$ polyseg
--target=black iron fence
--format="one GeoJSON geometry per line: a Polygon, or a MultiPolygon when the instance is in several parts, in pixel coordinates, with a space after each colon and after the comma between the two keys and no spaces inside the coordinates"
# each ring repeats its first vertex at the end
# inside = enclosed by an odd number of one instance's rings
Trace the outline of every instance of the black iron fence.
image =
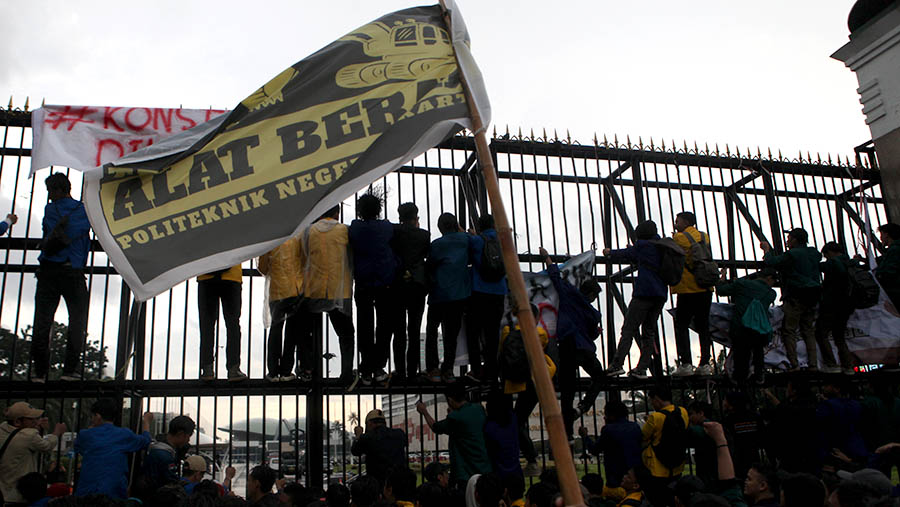
{"type": "MultiPolygon", "coordinates": [[[[337,380],[340,370],[335,332],[324,321],[317,331],[320,361],[313,382],[268,383],[264,380],[267,333],[263,325],[264,282],[253,260],[243,263],[242,344],[241,366],[251,377],[247,382],[199,382],[196,282],[191,279],[139,306],[95,240],[85,272],[91,300],[81,382],[58,382],[60,358],[54,356],[55,375],[45,384],[29,383],[30,330],[42,215],[47,197],[43,182],[47,169],[30,179],[30,113],[0,109],[0,205],[17,214],[20,220],[0,242],[5,262],[0,287],[0,378],[8,403],[22,398],[47,409],[51,419],[67,422],[73,432],[86,427],[90,402],[100,396],[117,396],[124,401],[122,424],[137,427],[141,411],[159,412],[158,434],[173,414],[188,414],[199,423],[193,444],[221,469],[228,464],[240,467],[238,480],[249,466],[265,461],[288,475],[303,476],[310,484],[319,485],[330,478],[348,480],[365,467],[349,455],[351,431],[371,408],[383,408],[392,426],[403,428],[410,437],[410,464],[420,470],[430,461],[445,459],[446,440],[431,433],[413,407],[416,400],[425,399],[432,411],[443,408],[440,386],[422,383],[363,388],[347,395],[337,380]]],[[[675,213],[686,210],[697,213],[698,228],[709,233],[715,258],[735,276],[758,267],[761,240],[783,249],[783,231],[800,225],[809,230],[811,244],[842,240],[852,253],[861,253],[868,215],[873,225],[887,221],[873,154],[862,146],[852,163],[848,158],[800,154],[795,159],[754,149],[670,141],[594,140],[588,143],[519,133],[492,136],[491,146],[523,271],[543,269],[537,251],[543,245],[557,261],[592,248],[598,251],[595,275],[605,290],[599,301],[605,324],[597,353],[605,365],[614,347],[633,280],[633,268],[614,264],[598,254],[604,247],[621,248],[629,243],[639,222],[651,219],[666,233],[672,230],[675,213]]],[[[437,232],[436,219],[445,210],[456,213],[464,225],[488,208],[472,137],[456,136],[377,182],[385,191],[386,218],[397,221],[397,205],[411,200],[419,205],[422,227],[437,232]]],[[[638,390],[644,383],[630,379],[610,379],[606,396],[630,398],[636,417],[648,409],[638,390]]],[[[663,314],[656,377],[674,363],[674,333],[670,316],[663,314]]],[[[717,387],[714,380],[694,378],[676,381],[680,398],[712,399],[717,387]]],[[[542,460],[552,460],[538,412],[532,422],[542,460]]],[[[595,409],[583,415],[580,422],[594,433],[603,420],[595,409]]],[[[81,193],[81,175],[75,170],[52,168],[69,174],[75,197],[81,193]]],[[[353,198],[342,207],[345,224],[355,215],[353,198]]],[[[64,343],[64,327],[57,327],[54,344],[64,343]]],[[[55,459],[67,461],[67,447],[62,445],[55,459]]],[[[224,359],[216,361],[217,373],[224,378],[224,359]]],[[[66,323],[65,310],[60,309],[56,321],[66,323]]],[[[725,352],[716,345],[717,358],[725,352]]]]}

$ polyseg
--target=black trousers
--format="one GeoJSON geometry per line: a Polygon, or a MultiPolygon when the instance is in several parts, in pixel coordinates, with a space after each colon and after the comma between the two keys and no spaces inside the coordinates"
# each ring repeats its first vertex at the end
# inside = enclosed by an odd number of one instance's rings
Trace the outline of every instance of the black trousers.
{"type": "Polygon", "coordinates": [[[37,279],[31,355],[33,362],[32,376],[44,377],[48,374],[50,362],[50,341],[53,321],[61,296],[65,301],[69,318],[63,374],[74,375],[78,367],[85,338],[89,298],[83,271],[64,264],[42,263],[36,275],[37,279]]]}
{"type": "Polygon", "coordinates": [[[426,294],[426,288],[420,284],[400,282],[395,286],[395,296],[392,300],[392,304],[398,306],[395,311],[396,318],[393,336],[393,351],[396,371],[403,373],[409,378],[413,378],[419,372],[421,335],[421,327],[425,308],[426,294]]]}
{"type": "Polygon", "coordinates": [[[301,330],[305,323],[301,311],[299,298],[293,297],[276,301],[270,302],[271,324],[267,347],[267,370],[270,375],[289,375],[294,368],[295,352],[301,339],[306,333],[301,330]]]}
{"type": "Polygon", "coordinates": [[[358,345],[361,358],[359,370],[361,374],[373,374],[384,368],[387,361],[391,338],[394,330],[396,318],[396,307],[392,302],[394,295],[391,287],[361,287],[357,285],[354,296],[357,307],[357,323],[358,345]]]}
{"type": "Polygon", "coordinates": [[[591,383],[581,403],[587,406],[593,405],[602,388],[602,381],[605,377],[604,368],[596,355],[576,348],[574,338],[570,337],[559,341],[560,361],[557,372],[559,384],[561,408],[567,435],[571,440],[573,436],[573,428],[575,417],[573,406],[579,373],[579,368],[583,368],[591,378],[591,383]]]}
{"type": "Polygon", "coordinates": [[[733,378],[738,382],[742,382],[747,379],[751,360],[751,355],[755,375],[760,375],[764,369],[764,361],[765,347],[768,342],[768,336],[764,335],[737,323],[732,323],[731,333],[734,357],[734,365],[733,378]]]}
{"type": "Polygon", "coordinates": [[[827,304],[823,301],[820,305],[815,327],[815,336],[825,367],[841,366],[843,368],[849,368],[853,366],[850,352],[846,340],[847,323],[854,310],[851,302],[841,305],[827,304]],[[837,349],[839,365],[836,363],[832,348],[828,342],[827,337],[830,333],[837,349]]]}
{"type": "Polygon", "coordinates": [[[230,368],[239,365],[240,361],[241,331],[239,322],[241,314],[241,283],[227,280],[212,279],[198,281],[198,314],[200,333],[200,360],[201,366],[214,365],[215,327],[219,319],[219,310],[220,302],[226,328],[226,367],[230,368]]]}
{"type": "MultiPolygon", "coordinates": [[[[329,320],[338,337],[341,357],[341,375],[348,375],[354,368],[354,329],[352,317],[337,309],[333,309],[327,312],[329,320]]],[[[300,314],[303,322],[300,326],[300,335],[297,352],[299,365],[302,370],[315,371],[315,360],[321,360],[321,356],[317,356],[313,330],[318,326],[322,326],[321,313],[317,312],[302,311],[300,314]]]]}
{"type": "Polygon", "coordinates": [[[479,374],[483,374],[486,380],[499,377],[498,358],[500,327],[505,305],[505,296],[478,292],[473,292],[468,300],[465,320],[469,361],[472,369],[479,374]]]}
{"type": "Polygon", "coordinates": [[[518,427],[518,434],[520,450],[527,462],[531,463],[536,462],[537,453],[530,435],[529,418],[532,413],[539,402],[533,382],[529,380],[526,385],[526,390],[518,393],[514,410],[516,416],[518,427]]]}
{"type": "Polygon", "coordinates": [[[426,366],[429,370],[437,367],[438,360],[437,341],[438,324],[440,325],[443,341],[444,360],[440,367],[443,374],[452,372],[456,355],[458,336],[461,326],[466,303],[466,299],[461,300],[429,304],[426,328],[426,366]]]}
{"type": "Polygon", "coordinates": [[[690,326],[692,319],[698,329],[700,348],[700,365],[708,364],[711,358],[712,342],[709,327],[709,317],[712,295],[711,290],[697,293],[678,294],[674,319],[676,346],[679,363],[692,365],[692,358],[690,342],[690,326]]]}

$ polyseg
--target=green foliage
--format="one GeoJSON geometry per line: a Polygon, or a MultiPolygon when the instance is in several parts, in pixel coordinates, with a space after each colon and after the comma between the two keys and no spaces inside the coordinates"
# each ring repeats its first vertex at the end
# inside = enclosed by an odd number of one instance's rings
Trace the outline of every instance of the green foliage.
{"type": "MultiPolygon", "coordinates": [[[[5,328],[0,328],[0,378],[10,379],[10,364],[12,364],[12,380],[25,380],[30,360],[32,331],[32,325],[20,330],[20,336],[5,328]]],[[[55,379],[61,375],[64,361],[68,329],[65,324],[54,322],[51,329],[49,379],[55,379]]],[[[84,378],[89,380],[102,378],[102,373],[108,362],[106,346],[100,348],[99,342],[87,340],[84,349],[84,378]]]]}

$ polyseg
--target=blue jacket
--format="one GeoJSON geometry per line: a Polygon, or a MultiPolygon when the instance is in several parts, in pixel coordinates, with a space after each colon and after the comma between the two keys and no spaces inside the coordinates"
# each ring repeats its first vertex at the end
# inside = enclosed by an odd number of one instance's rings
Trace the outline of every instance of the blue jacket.
{"type": "Polygon", "coordinates": [[[152,443],[143,461],[143,472],[156,488],[163,486],[167,484],[179,482],[181,478],[178,472],[178,468],[177,451],[166,442],[157,441],[152,443]]]}
{"type": "Polygon", "coordinates": [[[567,281],[562,279],[557,265],[552,264],[546,270],[557,292],[559,300],[556,335],[559,342],[574,338],[576,349],[596,354],[596,346],[594,342],[599,332],[599,326],[602,316],[587,300],[577,288],[567,281]]]}
{"type": "MultiPolygon", "coordinates": [[[[504,295],[508,293],[507,281],[505,275],[499,282],[487,282],[481,279],[480,271],[482,256],[485,243],[484,239],[480,236],[471,236],[471,243],[470,243],[472,263],[473,265],[471,270],[472,282],[472,291],[489,294],[504,295]]],[[[482,232],[483,235],[491,239],[497,239],[497,232],[493,229],[489,229],[482,232]]]]}
{"type": "Polygon", "coordinates": [[[859,426],[862,410],[859,402],[848,398],[835,397],[826,399],[818,404],[816,408],[816,417],[820,442],[819,457],[823,459],[831,454],[832,448],[837,448],[853,459],[858,460],[867,457],[868,453],[859,430],[859,426]]]}
{"type": "Polygon", "coordinates": [[[470,255],[472,238],[464,232],[452,232],[444,235],[432,242],[426,264],[430,281],[429,304],[462,300],[467,298],[471,295],[472,287],[472,281],[467,269],[471,260],[470,255]]]}
{"type": "Polygon", "coordinates": [[[46,255],[42,252],[37,259],[41,262],[45,261],[59,263],[69,262],[73,268],[81,269],[85,267],[90,245],[90,225],[83,204],[79,201],[68,197],[49,203],[45,207],[44,215],[42,223],[43,235],[45,239],[61,219],[68,215],[68,223],[65,229],[66,235],[71,239],[71,243],[65,248],[53,255],[46,255]]]}
{"type": "Polygon", "coordinates": [[[9,225],[6,221],[0,221],[0,235],[1,235],[5,234],[8,230],[10,226],[9,225]]]}
{"type": "Polygon", "coordinates": [[[628,420],[606,424],[602,427],[599,437],[592,441],[588,438],[587,445],[588,451],[596,455],[603,454],[607,482],[610,487],[619,487],[624,476],[630,469],[642,463],[641,455],[642,449],[642,436],[641,427],[636,423],[628,420]]]}
{"type": "Polygon", "coordinates": [[[358,286],[370,288],[389,286],[394,280],[397,267],[399,263],[390,245],[394,234],[394,225],[386,220],[353,220],[349,228],[349,241],[354,265],[353,276],[358,286]]]}
{"type": "MultiPolygon", "coordinates": [[[[637,240],[633,246],[624,249],[612,250],[609,255],[610,259],[614,262],[625,262],[638,265],[638,275],[634,285],[633,297],[668,297],[668,287],[660,278],[658,274],[661,260],[661,255],[656,245],[647,240],[637,240]]],[[[655,239],[660,239],[657,235],[655,239]]]]}
{"type": "Polygon", "coordinates": [[[149,433],[136,434],[130,430],[107,423],[99,426],[82,430],[74,442],[74,451],[83,457],[81,471],[75,493],[76,497],[92,494],[104,494],[113,498],[126,499],[128,480],[128,465],[127,454],[141,450],[150,444],[151,438],[149,433]]]}

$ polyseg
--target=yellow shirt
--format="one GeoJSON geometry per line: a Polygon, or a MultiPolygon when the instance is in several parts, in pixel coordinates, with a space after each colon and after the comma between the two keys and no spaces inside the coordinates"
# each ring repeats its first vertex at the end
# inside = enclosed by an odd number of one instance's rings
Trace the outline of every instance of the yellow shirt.
{"type": "Polygon", "coordinates": [[[199,281],[209,280],[217,278],[224,280],[240,283],[242,282],[242,269],[240,263],[239,265],[233,266],[220,275],[208,274],[201,275],[196,278],[199,281]]]}
{"type": "Polygon", "coordinates": [[[711,288],[703,288],[699,287],[691,270],[693,267],[693,260],[690,252],[691,243],[685,234],[690,234],[693,239],[699,244],[702,240],[702,236],[706,239],[705,243],[709,244],[709,238],[708,234],[703,234],[692,225],[683,231],[674,235],[673,239],[686,253],[685,266],[681,281],[676,285],[671,287],[671,294],[701,293],[714,290],[711,288]]]}
{"type": "MultiPolygon", "coordinates": [[[[642,428],[642,461],[644,465],[654,477],[672,477],[681,475],[684,467],[683,463],[677,467],[670,470],[657,459],[653,447],[660,443],[662,436],[663,425],[666,415],[662,412],[670,412],[675,409],[675,405],[668,405],[660,410],[652,412],[648,417],[642,428]]],[[[686,428],[689,423],[689,419],[687,411],[682,407],[678,407],[680,411],[686,428]]]]}
{"type": "Polygon", "coordinates": [[[343,300],[352,298],[352,271],[349,254],[348,226],[327,217],[316,222],[305,231],[301,251],[301,263],[303,267],[303,294],[307,299],[343,300]]]}

